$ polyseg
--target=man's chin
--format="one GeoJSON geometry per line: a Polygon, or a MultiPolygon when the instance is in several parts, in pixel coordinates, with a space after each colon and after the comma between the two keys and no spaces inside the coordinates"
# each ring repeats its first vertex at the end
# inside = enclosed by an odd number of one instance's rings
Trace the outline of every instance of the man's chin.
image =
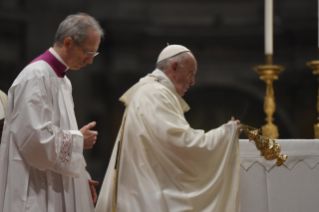
{"type": "Polygon", "coordinates": [[[70,67],[71,70],[78,70],[82,67],[80,66],[76,67],[70,67]]]}
{"type": "Polygon", "coordinates": [[[188,90],[187,90],[183,92],[181,96],[184,96],[188,90]]]}
{"type": "Polygon", "coordinates": [[[182,98],[185,94],[185,92],[183,92],[179,94],[182,98]]]}

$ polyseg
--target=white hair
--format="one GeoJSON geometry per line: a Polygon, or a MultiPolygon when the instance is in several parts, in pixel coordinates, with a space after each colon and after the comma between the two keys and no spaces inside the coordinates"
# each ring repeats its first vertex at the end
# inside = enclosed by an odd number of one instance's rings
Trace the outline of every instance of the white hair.
{"type": "Polygon", "coordinates": [[[61,46],[62,46],[65,39],[65,38],[70,37],[74,40],[75,43],[79,45],[86,41],[89,29],[91,29],[96,33],[102,38],[104,34],[103,30],[96,19],[87,14],[83,13],[79,13],[71,15],[67,16],[65,20],[60,24],[55,36],[54,43],[54,45],[61,46]]]}

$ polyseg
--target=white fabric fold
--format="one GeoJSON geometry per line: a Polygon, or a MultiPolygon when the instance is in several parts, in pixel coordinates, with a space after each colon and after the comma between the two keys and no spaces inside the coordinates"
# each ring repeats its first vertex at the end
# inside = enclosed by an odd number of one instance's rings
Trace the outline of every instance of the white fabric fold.
{"type": "MultiPolygon", "coordinates": [[[[127,107],[127,113],[124,130],[119,168],[117,206],[117,212],[135,211],[144,212],[153,211],[157,212],[174,211],[205,212],[218,211],[237,212],[239,208],[239,186],[240,168],[238,150],[237,126],[235,122],[228,123],[207,132],[191,128],[184,116],[184,111],[188,109],[188,105],[176,92],[175,88],[172,88],[166,78],[157,73],[153,72],[131,88],[121,98],[127,107]]],[[[114,146],[113,152],[96,207],[96,212],[103,212],[112,211],[112,194],[114,170],[119,140],[119,136],[114,146]]]]}
{"type": "Polygon", "coordinates": [[[83,136],[78,129],[74,112],[71,83],[67,77],[59,78],[49,64],[44,61],[37,61],[27,66],[16,79],[9,91],[5,122],[0,149],[0,210],[5,212],[14,211],[26,212],[33,211],[47,211],[86,212],[94,210],[90,192],[83,154],[83,136]]]}

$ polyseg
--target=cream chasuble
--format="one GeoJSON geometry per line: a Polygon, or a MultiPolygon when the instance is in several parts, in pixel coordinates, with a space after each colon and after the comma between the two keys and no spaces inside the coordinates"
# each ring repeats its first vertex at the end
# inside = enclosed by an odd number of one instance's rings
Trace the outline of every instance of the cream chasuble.
{"type": "Polygon", "coordinates": [[[78,128],[74,112],[71,83],[64,73],[68,69],[52,48],[24,68],[12,85],[8,93],[8,101],[6,109],[5,121],[0,150],[0,212],[85,212],[94,211],[92,199],[88,183],[88,175],[85,169],[86,164],[83,155],[83,137],[78,128]]]}
{"type": "MultiPolygon", "coordinates": [[[[187,104],[177,93],[173,85],[163,72],[157,70],[142,79],[121,97],[127,107],[127,114],[123,134],[123,138],[119,166],[117,190],[117,212],[163,212],[167,211],[174,212],[190,211],[195,212],[239,212],[239,183],[240,171],[237,126],[235,122],[230,122],[208,132],[191,128],[184,116],[184,112],[189,109],[187,104]]],[[[113,179],[119,140],[118,135],[96,207],[96,212],[112,212],[112,199],[113,179]]]]}

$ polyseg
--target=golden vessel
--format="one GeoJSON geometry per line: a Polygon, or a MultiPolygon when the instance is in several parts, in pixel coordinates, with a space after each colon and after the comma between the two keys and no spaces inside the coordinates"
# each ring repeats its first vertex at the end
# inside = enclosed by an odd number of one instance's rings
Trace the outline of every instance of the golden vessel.
{"type": "Polygon", "coordinates": [[[255,142],[256,148],[260,151],[260,155],[264,157],[267,160],[272,160],[277,159],[276,164],[276,166],[281,166],[286,160],[288,156],[284,154],[285,155],[280,155],[281,150],[281,146],[272,139],[271,140],[268,136],[262,135],[262,134],[260,130],[243,124],[241,124],[243,130],[250,141],[252,140],[255,142]]]}

